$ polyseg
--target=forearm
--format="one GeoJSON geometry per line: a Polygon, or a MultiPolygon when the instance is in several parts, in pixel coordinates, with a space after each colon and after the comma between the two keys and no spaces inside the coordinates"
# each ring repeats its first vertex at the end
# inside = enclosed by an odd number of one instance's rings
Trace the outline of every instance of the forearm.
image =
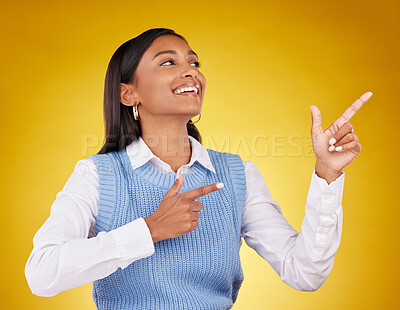
{"type": "Polygon", "coordinates": [[[302,232],[298,232],[289,224],[283,216],[280,207],[272,198],[264,182],[262,182],[258,170],[249,170],[249,180],[253,185],[248,190],[248,200],[243,214],[242,235],[249,246],[256,250],[259,255],[269,262],[285,283],[298,290],[311,291],[318,289],[325,281],[332,268],[334,257],[340,242],[342,227],[342,212],[341,203],[344,180],[344,176],[328,185],[326,180],[320,178],[313,172],[305,210],[305,216],[302,223],[302,232]],[[258,179],[260,180],[258,188],[258,179]]]}
{"type": "Polygon", "coordinates": [[[302,223],[301,232],[297,238],[294,246],[289,251],[284,263],[281,276],[284,282],[293,285],[298,285],[302,283],[309,286],[309,290],[316,290],[325,282],[333,266],[334,258],[340,243],[342,231],[343,216],[341,203],[344,183],[344,176],[329,185],[315,175],[313,175],[308,194],[305,211],[305,216],[302,223]]]}
{"type": "Polygon", "coordinates": [[[119,268],[125,268],[134,261],[148,256],[154,253],[154,246],[144,221],[140,218],[126,225],[109,232],[101,232],[95,237],[89,239],[84,237],[71,240],[62,240],[52,241],[45,237],[52,233],[46,234],[44,229],[35,236],[34,242],[35,246],[27,262],[25,269],[26,279],[33,294],[46,297],[53,296],[63,291],[77,287],[105,277],[114,272],[119,268]]]}
{"type": "Polygon", "coordinates": [[[310,214],[310,209],[306,211],[306,215],[303,221],[301,231],[293,243],[293,247],[288,247],[289,249],[284,259],[280,262],[281,278],[287,284],[296,289],[306,291],[314,291],[321,287],[326,280],[332,269],[336,253],[340,244],[342,228],[342,213],[340,207],[336,213],[320,215],[316,214],[310,214]]]}

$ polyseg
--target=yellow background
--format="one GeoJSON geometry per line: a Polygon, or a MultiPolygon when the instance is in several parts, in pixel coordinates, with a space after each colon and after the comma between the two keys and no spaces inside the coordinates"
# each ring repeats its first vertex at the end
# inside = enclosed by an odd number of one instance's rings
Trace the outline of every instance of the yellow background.
{"type": "Polygon", "coordinates": [[[208,148],[213,143],[217,150],[238,153],[245,160],[253,160],[261,171],[274,199],[280,204],[284,215],[296,229],[300,229],[309,184],[315,161],[309,139],[311,121],[309,105],[314,104],[321,108],[323,128],[328,127],[352,102],[365,92],[372,91],[374,95],[351,120],[363,148],[359,156],[344,170],[346,174],[343,202],[344,224],[342,240],[332,272],[323,286],[314,293],[296,291],[283,283],[266,261],[244,243],[240,251],[245,279],[233,309],[392,309],[400,306],[397,296],[399,273],[398,227],[400,214],[398,201],[399,103],[398,99],[400,59],[400,5],[395,1],[219,1],[70,1],[26,1],[2,2],[0,11],[1,46],[0,103],[2,149],[1,214],[1,309],[94,309],[90,284],[63,292],[52,298],[33,296],[24,277],[24,267],[32,247],[32,237],[49,215],[56,193],[61,190],[78,160],[98,152],[103,136],[102,101],[104,77],[109,59],[119,45],[149,28],[160,27],[171,28],[187,38],[192,48],[198,53],[207,82],[201,121],[197,124],[208,148]],[[294,147],[289,141],[295,141],[298,147],[294,147]],[[88,146],[87,137],[93,138],[88,146]]]}

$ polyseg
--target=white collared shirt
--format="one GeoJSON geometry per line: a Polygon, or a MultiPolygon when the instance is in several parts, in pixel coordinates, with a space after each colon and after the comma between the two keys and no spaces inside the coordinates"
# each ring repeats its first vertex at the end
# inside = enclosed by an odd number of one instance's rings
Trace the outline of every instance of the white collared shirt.
{"type": "MultiPolygon", "coordinates": [[[[149,229],[143,218],[138,218],[131,222],[109,232],[102,231],[94,238],[98,208],[99,190],[98,174],[94,161],[88,158],[78,161],[73,172],[51,206],[51,214],[32,239],[34,246],[26,264],[25,273],[30,289],[35,295],[48,297],[107,276],[114,272],[119,268],[125,268],[135,261],[152,255],[155,250],[149,229]]],[[[344,184],[344,173],[329,185],[313,171],[305,208],[305,213],[300,232],[296,231],[284,218],[280,207],[272,198],[260,172],[252,161],[243,161],[246,175],[246,199],[243,211],[241,234],[247,245],[254,249],[260,256],[267,260],[285,283],[298,290],[312,291],[318,289],[325,281],[333,266],[334,258],[340,242],[342,230],[342,208],[341,204],[344,184]]],[[[158,169],[167,172],[174,173],[170,166],[153,154],[141,137],[125,147],[134,170],[148,161],[158,169]]],[[[189,135],[192,151],[191,161],[178,169],[184,175],[196,160],[206,168],[215,173],[206,148],[189,135]]]]}

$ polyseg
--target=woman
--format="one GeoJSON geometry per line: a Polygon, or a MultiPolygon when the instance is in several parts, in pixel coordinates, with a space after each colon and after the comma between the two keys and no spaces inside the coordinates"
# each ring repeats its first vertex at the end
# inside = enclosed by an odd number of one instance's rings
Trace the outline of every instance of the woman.
{"type": "Polygon", "coordinates": [[[93,297],[98,309],[230,309],[236,300],[243,278],[239,254],[241,238],[269,262],[285,283],[298,290],[314,291],[324,283],[333,266],[334,257],[339,246],[342,226],[342,210],[341,203],[344,180],[343,168],[359,154],[361,147],[348,120],[373,93],[366,93],[356,101],[326,130],[322,131],[320,111],[312,105],[312,138],[316,162],[307,199],[305,216],[300,233],[293,229],[283,217],[280,207],[272,198],[259,170],[252,161],[242,161],[238,155],[213,151],[201,146],[201,136],[190,118],[200,114],[207,80],[199,70],[198,57],[184,38],[169,29],[155,28],[147,31],[120,46],[110,60],[105,81],[104,111],[106,130],[105,144],[99,153],[78,162],[73,173],[53,204],[50,216],[34,237],[34,248],[26,265],[26,278],[33,293],[40,296],[53,296],[62,291],[93,282],[93,297]]]}

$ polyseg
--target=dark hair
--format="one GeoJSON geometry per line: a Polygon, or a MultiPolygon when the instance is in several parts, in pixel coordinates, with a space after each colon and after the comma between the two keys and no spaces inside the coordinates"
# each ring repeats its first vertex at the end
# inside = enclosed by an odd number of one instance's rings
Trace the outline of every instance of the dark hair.
{"type": "MultiPolygon", "coordinates": [[[[108,66],[105,79],[104,98],[104,108],[105,135],[104,144],[98,154],[103,154],[114,151],[118,151],[123,149],[132,142],[141,136],[141,129],[139,121],[134,119],[132,107],[123,105],[120,101],[120,83],[131,83],[139,63],[143,55],[157,37],[164,35],[175,35],[187,42],[185,38],[170,29],[162,28],[154,28],[146,31],[134,38],[122,44],[115,52],[111,58],[108,66]]],[[[187,123],[188,134],[193,137],[201,143],[201,136],[194,124],[187,123]]]]}

